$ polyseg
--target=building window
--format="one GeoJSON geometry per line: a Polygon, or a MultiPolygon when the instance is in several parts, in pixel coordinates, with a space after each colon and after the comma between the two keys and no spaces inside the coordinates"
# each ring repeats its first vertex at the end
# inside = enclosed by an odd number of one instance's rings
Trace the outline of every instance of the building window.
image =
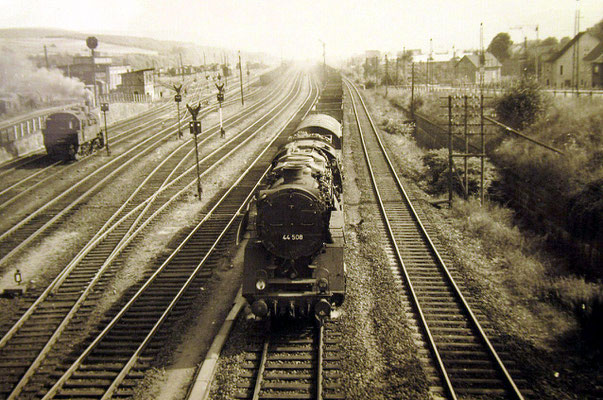
{"type": "Polygon", "coordinates": [[[563,65],[560,65],[560,75],[563,75],[563,65]]]}

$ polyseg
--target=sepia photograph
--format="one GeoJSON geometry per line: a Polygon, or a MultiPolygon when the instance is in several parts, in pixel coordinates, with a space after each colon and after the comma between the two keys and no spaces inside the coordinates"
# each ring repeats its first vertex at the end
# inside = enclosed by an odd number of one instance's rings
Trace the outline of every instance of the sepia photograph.
{"type": "Polygon", "coordinates": [[[540,400],[603,400],[603,0],[375,0],[252,0],[88,0],[3,0],[0,21],[0,400],[100,399],[165,400],[540,400]]]}

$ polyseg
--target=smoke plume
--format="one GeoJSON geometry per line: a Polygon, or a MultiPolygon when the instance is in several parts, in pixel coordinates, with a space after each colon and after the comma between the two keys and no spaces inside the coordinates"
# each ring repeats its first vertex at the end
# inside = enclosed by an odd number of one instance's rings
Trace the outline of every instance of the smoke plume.
{"type": "Polygon", "coordinates": [[[3,48],[0,52],[0,96],[13,97],[17,95],[21,104],[28,104],[32,105],[57,101],[76,99],[80,100],[85,98],[85,85],[79,80],[65,77],[59,70],[55,69],[38,68],[28,59],[24,55],[9,49],[3,48]]]}

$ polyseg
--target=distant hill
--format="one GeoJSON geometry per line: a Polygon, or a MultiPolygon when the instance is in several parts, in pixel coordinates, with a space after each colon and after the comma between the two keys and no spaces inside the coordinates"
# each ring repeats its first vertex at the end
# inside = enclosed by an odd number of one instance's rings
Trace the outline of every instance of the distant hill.
{"type": "MultiPolygon", "coordinates": [[[[134,67],[149,67],[154,65],[171,66],[178,65],[181,57],[184,64],[222,63],[224,59],[228,59],[231,64],[235,63],[236,51],[186,42],[163,40],[141,37],[105,34],[84,33],[53,28],[8,28],[0,30],[0,48],[6,48],[19,51],[37,60],[44,56],[44,45],[46,45],[51,64],[64,64],[68,57],[79,54],[86,54],[88,50],[85,44],[85,39],[90,36],[95,36],[99,41],[98,51],[102,55],[110,56],[134,67]]],[[[243,57],[249,61],[270,63],[274,58],[262,53],[250,53],[242,51],[243,57]]]]}

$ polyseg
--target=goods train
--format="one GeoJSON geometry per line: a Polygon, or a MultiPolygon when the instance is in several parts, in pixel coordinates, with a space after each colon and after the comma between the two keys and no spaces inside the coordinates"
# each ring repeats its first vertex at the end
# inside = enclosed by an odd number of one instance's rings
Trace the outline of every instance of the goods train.
{"type": "Polygon", "coordinates": [[[251,306],[252,313],[258,318],[288,316],[296,317],[315,316],[320,320],[331,315],[332,307],[341,305],[345,295],[344,234],[344,221],[342,205],[342,177],[341,164],[342,135],[341,124],[333,117],[323,114],[313,114],[305,118],[279,150],[272,162],[270,170],[250,206],[248,214],[248,229],[250,238],[245,250],[244,262],[243,295],[251,306]]]}
{"type": "Polygon", "coordinates": [[[45,126],[43,130],[44,140],[44,144],[49,155],[54,158],[77,160],[104,146],[104,138],[103,133],[100,128],[100,118],[97,114],[90,112],[88,108],[84,106],[80,106],[51,114],[46,118],[45,126]]]}

